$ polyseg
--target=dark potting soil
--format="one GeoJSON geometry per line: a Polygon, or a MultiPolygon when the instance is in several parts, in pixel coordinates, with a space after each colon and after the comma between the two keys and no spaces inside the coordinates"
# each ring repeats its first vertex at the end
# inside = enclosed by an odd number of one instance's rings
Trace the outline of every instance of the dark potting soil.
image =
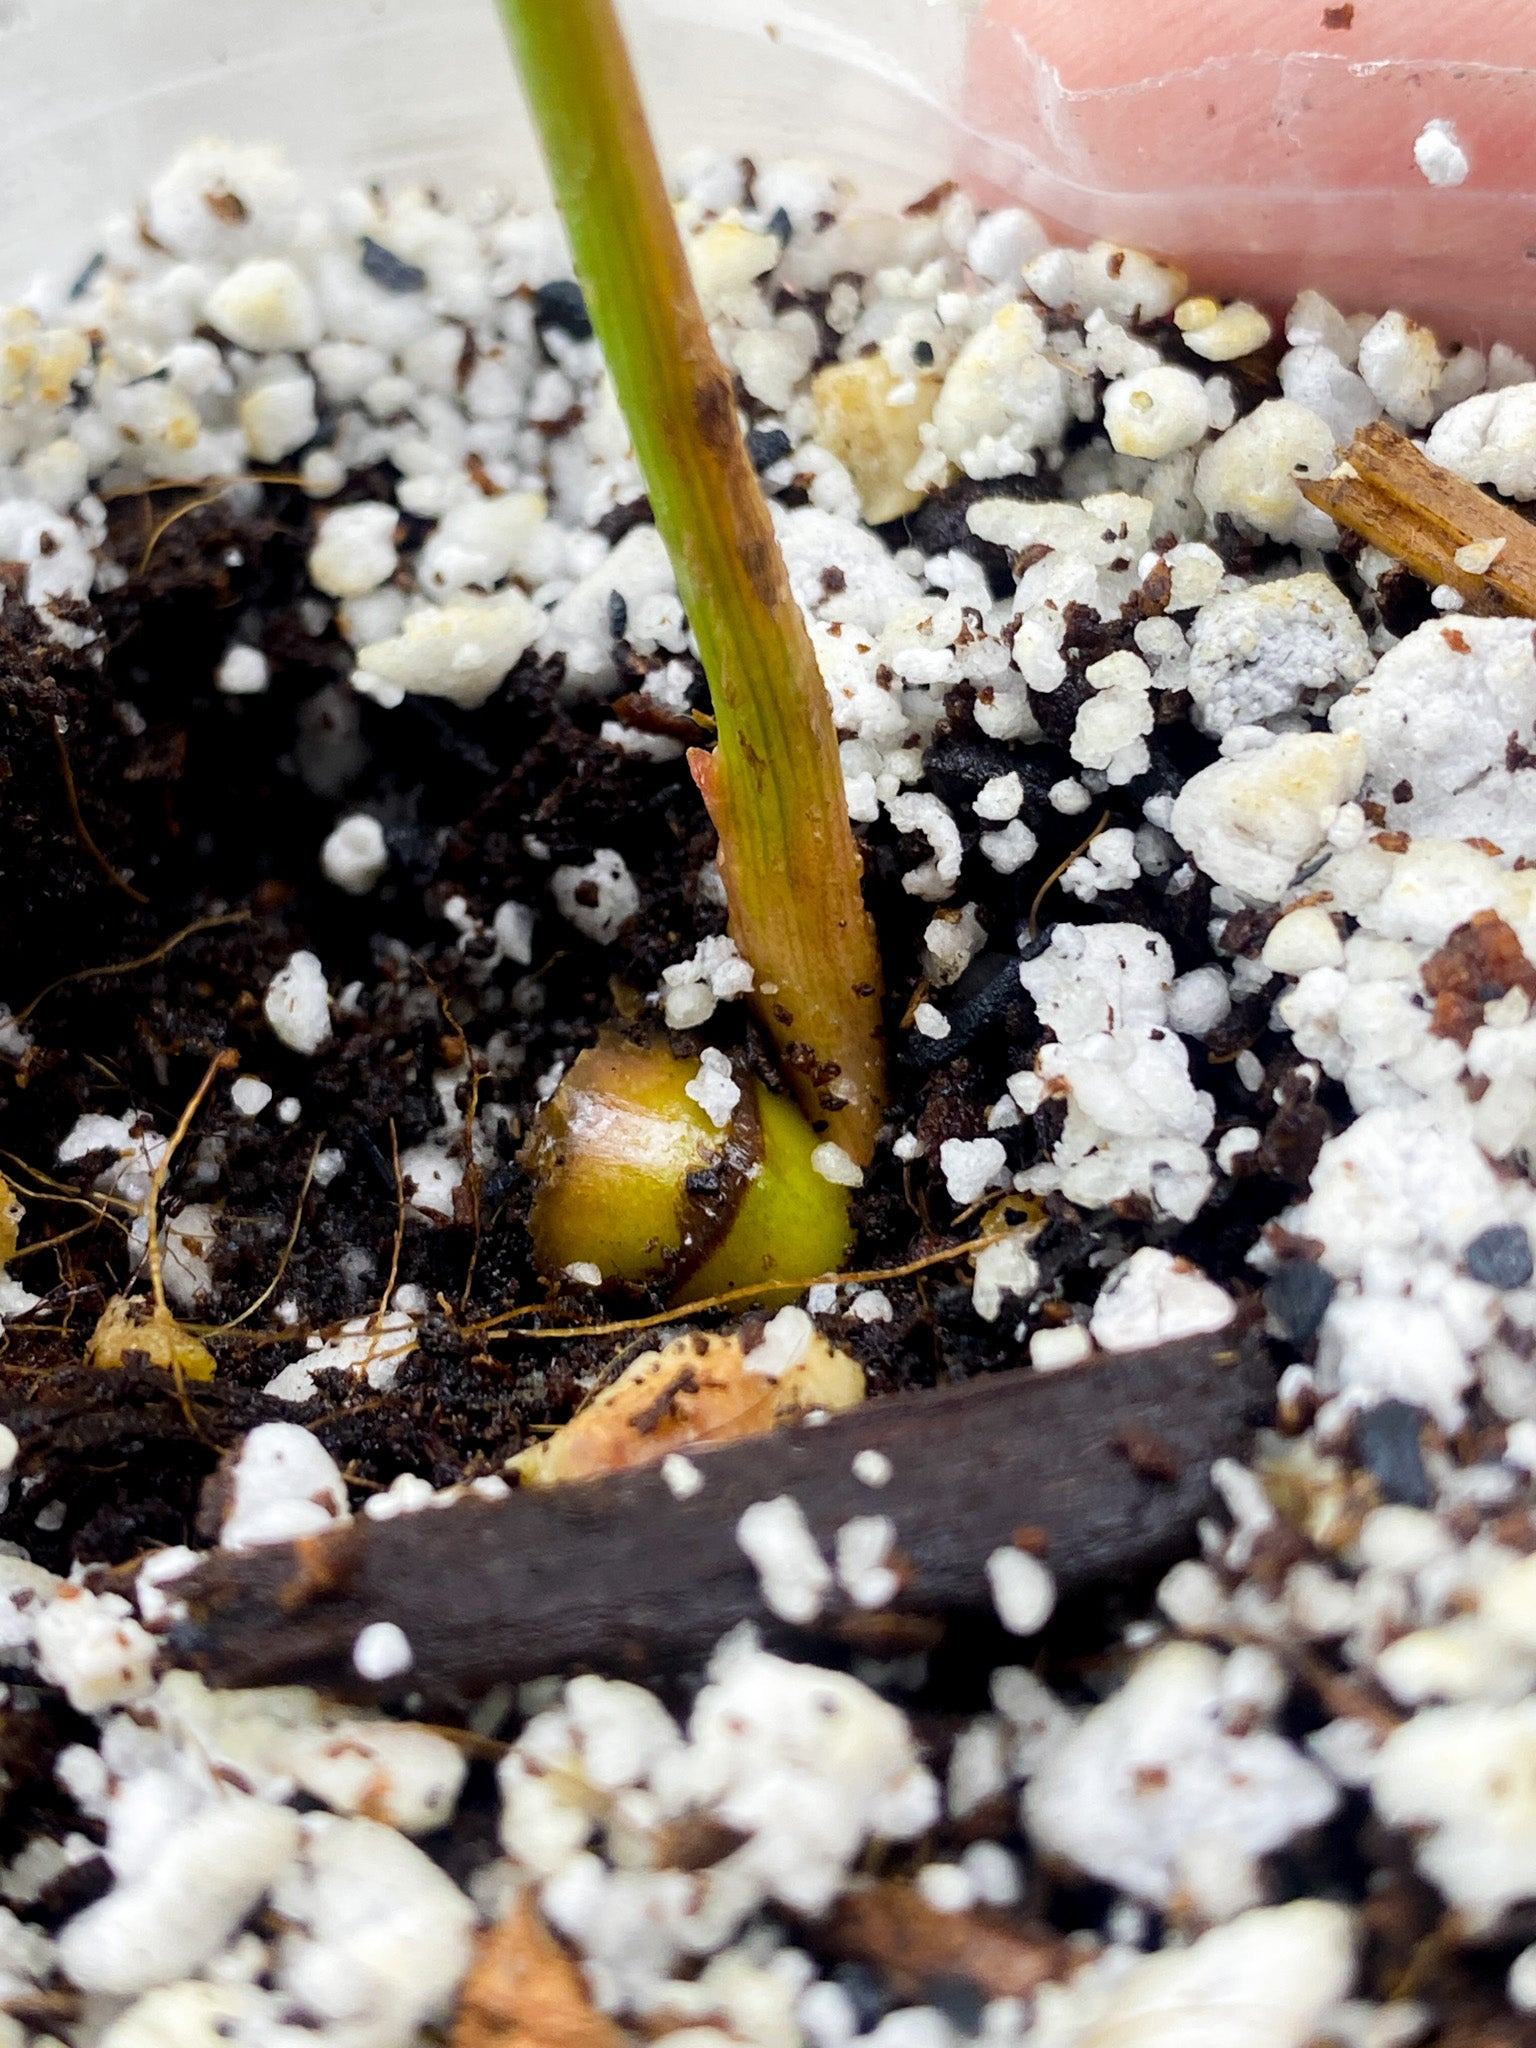
{"type": "MultiPolygon", "coordinates": [[[[75,1560],[113,1562],[196,1535],[199,1491],[221,1452],[260,1419],[310,1424],[363,1496],[408,1470],[441,1484],[497,1470],[532,1430],[568,1416],[595,1367],[613,1368],[615,1340],[491,1339],[477,1327],[508,1306],[544,1300],[525,1229],[529,1186],[517,1159],[542,1076],[577,1053],[613,1015],[637,1016],[664,969],[725,922],[701,881],[714,841],[684,762],[638,760],[597,737],[610,705],[560,703],[558,666],[527,659],[477,712],[418,698],[386,711],[350,690],[346,647],[304,576],[315,509],[299,492],[269,485],[259,511],[226,496],[130,494],[112,503],[109,547],[127,579],[95,607],[102,639],[76,654],[58,646],[23,603],[0,609],[0,958],[32,1050],[0,1064],[0,1167],[54,1243],[23,1256],[15,1272],[43,1301],[5,1331],[0,1403],[22,1446],[1,1534],[57,1570],[75,1560]],[[105,1303],[134,1273],[122,1219],[90,1192],[100,1159],[58,1168],[58,1145],[82,1113],[147,1110],[170,1132],[214,1054],[226,1048],[301,1109],[295,1121],[238,1115],[224,1086],[212,1092],[169,1172],[162,1213],[207,1196],[211,1168],[223,1208],[205,1309],[219,1378],[172,1400],[149,1378],[86,1368],[83,1347],[105,1303]],[[620,851],[640,886],[641,909],[609,948],[544,915],[533,969],[484,968],[442,911],[456,895],[484,921],[507,898],[543,906],[554,865],[589,859],[598,843],[620,851]],[[392,1156],[439,1127],[432,1076],[501,1035],[499,1059],[475,1081],[479,1105],[505,1104],[492,1159],[468,1173],[450,1221],[401,1210],[392,1156]],[[259,1391],[314,1333],[377,1308],[391,1272],[437,1304],[391,1391],[328,1373],[316,1399],[298,1409],[259,1391]],[[334,986],[358,984],[314,1059],[285,1050],[262,1017],[265,985],[297,947],[318,953],[334,986]],[[341,807],[364,808],[383,821],[391,858],[385,882],[360,900],[323,879],[318,852],[341,807]],[[259,645],[271,665],[265,694],[229,698],[213,680],[232,635],[259,645]],[[344,1162],[325,1187],[304,1182],[321,1145],[344,1162]],[[38,1510],[57,1499],[63,1521],[39,1528],[38,1510]]],[[[957,899],[975,901],[989,944],[946,1000],[951,1036],[937,1043],[901,1026],[920,996],[921,935],[933,911],[899,883],[920,848],[883,822],[865,831],[867,889],[887,963],[893,1134],[915,1130],[932,1160],[945,1137],[973,1138],[1041,1035],[1014,971],[1019,940],[1048,929],[1054,897],[1040,886],[1100,821],[1136,823],[1147,794],[1180,785],[1213,751],[1183,720],[1158,724],[1149,775],[1073,819],[1052,810],[1045,792],[1074,767],[1059,745],[1012,746],[981,734],[962,685],[927,759],[927,777],[960,822],[967,856],[957,899]],[[987,779],[1018,771],[1040,857],[1009,878],[981,857],[971,800],[987,779]]],[[[1302,1080],[1285,1090],[1250,1174],[1222,1183],[1193,1226],[1080,1213],[1056,1197],[1037,1249],[1055,1317],[1094,1297],[1104,1271],[1141,1242],[1173,1243],[1241,1293],[1254,1236],[1299,1185],[1332,1121],[1302,1080]]],[[[1017,1318],[978,1319],[963,1267],[887,1283],[891,1321],[823,1320],[866,1363],[875,1392],[1028,1366],[1017,1318]]],[[[885,1144],[856,1201],[858,1268],[897,1266],[978,1230],[927,1163],[902,1164],[885,1144]]],[[[1216,1098],[1219,1128],[1253,1116],[1232,1064],[1248,1048],[1281,1073],[1295,1067],[1256,1002],[1191,1053],[1193,1080],[1216,1098]]],[[[1165,934],[1180,972],[1209,959],[1207,883],[1168,897],[1146,878],[1084,915],[1140,922],[1165,934]]],[[[1068,622],[1069,682],[1036,708],[1055,724],[1082,693],[1082,669],[1130,642],[1134,618],[1105,621],[1078,606],[1068,622]]],[[[1050,1106],[1003,1136],[1015,1168],[1053,1139],[1050,1106]]],[[[740,1046],[752,1028],[740,1004],[680,1044],[740,1046]]],[[[551,1301],[554,1321],[593,1315],[590,1294],[551,1301]]],[[[344,498],[387,494],[384,476],[353,479],[344,498]]],[[[605,1315],[662,1305],[604,1297],[605,1315]]],[[[619,646],[637,682],[646,664],[619,646]]]]}

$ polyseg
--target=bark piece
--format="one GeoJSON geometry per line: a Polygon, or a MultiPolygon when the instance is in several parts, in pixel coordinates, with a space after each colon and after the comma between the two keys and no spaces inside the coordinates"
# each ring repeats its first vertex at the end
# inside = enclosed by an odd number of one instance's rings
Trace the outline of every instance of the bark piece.
{"type": "Polygon", "coordinates": [[[395,1621],[411,1642],[414,1666],[396,1685],[443,1698],[475,1697],[495,1683],[590,1668],[633,1678],[701,1659],[738,1620],[753,1619],[770,1639],[804,1647],[819,1636],[868,1644],[873,1623],[888,1654],[933,1639],[943,1616],[992,1611],[984,1563],[1023,1523],[1043,1532],[1060,1593],[1169,1562],[1186,1550],[1199,1517],[1214,1508],[1210,1461],[1240,1453],[1272,1398],[1272,1372],[1260,1337],[1229,1330],[1044,1376],[1022,1370],[868,1404],[824,1423],[695,1454],[706,1483],[691,1499],[677,1500],[654,1469],[349,1528],[309,1544],[213,1556],[176,1586],[190,1613],[170,1636],[171,1653],[223,1685],[304,1682],[369,1697],[350,1660],[357,1633],[373,1621],[395,1621]],[[877,1510],[895,1521],[903,1584],[889,1608],[863,1615],[836,1592],[811,1630],[785,1630],[763,1606],[755,1573],[735,1537],[745,1507],[786,1493],[796,1498],[826,1556],[842,1522],[877,1510]],[[1134,1471],[1118,1445],[1124,1429],[1155,1429],[1177,1459],[1177,1478],[1152,1480],[1134,1471]],[[891,1459],[892,1479],[876,1496],[852,1475],[854,1454],[871,1447],[891,1459]]]}
{"type": "Polygon", "coordinates": [[[1408,437],[1381,421],[1359,429],[1344,461],[1327,479],[1296,481],[1308,501],[1371,544],[1405,564],[1431,586],[1448,585],[1462,595],[1467,613],[1488,616],[1520,615],[1536,617],[1536,524],[1430,459],[1408,437]],[[1483,541],[1504,543],[1481,573],[1459,566],[1456,552],[1483,541]]]}

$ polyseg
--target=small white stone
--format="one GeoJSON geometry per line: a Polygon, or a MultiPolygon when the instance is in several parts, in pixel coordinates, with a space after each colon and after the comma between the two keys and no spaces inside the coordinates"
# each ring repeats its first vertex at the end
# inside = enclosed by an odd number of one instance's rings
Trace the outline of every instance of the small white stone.
{"type": "Polygon", "coordinates": [[[260,1423],[246,1435],[232,1468],[229,1504],[220,1534],[220,1547],[239,1551],[316,1535],[350,1519],[345,1485],[333,1459],[313,1435],[296,1424],[260,1423]]]}
{"type": "Polygon", "coordinates": [[[1225,1020],[1231,1009],[1231,998],[1226,975],[1214,962],[1178,976],[1169,992],[1168,1003],[1168,1022],[1178,1033],[1203,1038],[1225,1020]]]}
{"type": "Polygon", "coordinates": [[[896,1527],[888,1516],[856,1516],[839,1526],[835,1541],[837,1581],[856,1607],[871,1611],[889,1604],[900,1589],[900,1577],[887,1563],[896,1539],[896,1527]]]}
{"type": "Polygon", "coordinates": [[[1470,542],[1456,550],[1453,559],[1457,568],[1469,574],[1485,575],[1508,545],[1505,538],[1497,538],[1470,542]]]}
{"type": "Polygon", "coordinates": [[[1386,411],[1413,428],[1428,426],[1436,408],[1435,395],[1445,370],[1445,361],[1432,331],[1398,311],[1387,312],[1360,340],[1359,374],[1386,411]]]}
{"type": "Polygon", "coordinates": [[[1526,500],[1536,496],[1536,383],[1528,379],[1491,389],[1452,407],[1435,423],[1427,444],[1427,453],[1434,460],[1474,483],[1491,483],[1504,495],[1526,500]]]}
{"type": "Polygon", "coordinates": [[[1023,1233],[1011,1233],[998,1242],[988,1246],[976,1256],[972,1301],[976,1313],[983,1321],[995,1322],[1002,1312],[1005,1301],[1013,1297],[1026,1298],[1034,1292],[1040,1281],[1039,1269],[1023,1233]]]}
{"type": "Polygon", "coordinates": [[[977,817],[989,822],[1004,823],[1016,817],[1024,799],[1022,783],[1016,770],[992,777],[985,782],[973,802],[972,809],[977,817]]]}
{"type": "Polygon", "coordinates": [[[564,1268],[565,1276],[578,1285],[593,1287],[602,1285],[604,1276],[601,1267],[594,1262],[588,1261],[572,1261],[564,1268]]]}
{"type": "Polygon", "coordinates": [[[320,337],[320,316],[308,284],[291,263],[278,259],[260,259],[241,264],[211,292],[203,307],[206,319],[238,347],[257,353],[309,349],[320,337]]]}
{"type": "Polygon", "coordinates": [[[976,1890],[969,1873],[957,1863],[931,1863],[920,1868],[914,1881],[915,1887],[926,1903],[940,1913],[956,1913],[969,1911],[976,1903],[976,1890]]]}
{"type": "Polygon", "coordinates": [[[412,1669],[414,1654],[405,1632],[394,1622],[382,1621],[368,1624],[359,1633],[353,1644],[352,1663],[359,1676],[370,1683],[381,1683],[412,1669]]]}
{"type": "Polygon", "coordinates": [[[662,1479],[675,1499],[686,1500],[695,1496],[705,1485],[705,1476],[695,1463],[680,1453],[672,1452],[663,1459],[660,1467],[662,1479]]]}
{"type": "Polygon", "coordinates": [[[1297,870],[1322,846],[1342,806],[1354,797],[1366,765],[1366,748],[1358,733],[1287,733],[1259,751],[1219,760],[1189,778],[1173,807],[1169,829],[1211,879],[1261,902],[1279,902],[1297,870]]]}
{"type": "Polygon", "coordinates": [[[809,1314],[798,1305],[790,1304],[777,1311],[764,1327],[761,1341],[744,1355],[747,1370],[774,1381],[801,1363],[807,1355],[815,1337],[815,1327],[809,1314]]]}
{"type": "Polygon", "coordinates": [[[1459,186],[1467,179],[1472,165],[1452,121],[1436,117],[1428,122],[1415,140],[1413,153],[1415,164],[1430,185],[1439,188],[1459,186]]]}
{"type": "Polygon", "coordinates": [[[966,1208],[994,1186],[1000,1184],[1006,1167],[1007,1154],[1003,1143],[995,1138],[987,1137],[973,1140],[947,1139],[940,1146],[940,1165],[951,1201],[959,1208],[966,1208]]]}
{"type": "Polygon", "coordinates": [[[330,1036],[329,1003],[325,973],[317,956],[305,949],[295,952],[269,985],[264,1001],[264,1016],[277,1037],[289,1048],[305,1056],[314,1056],[330,1036]]]}
{"type": "Polygon", "coordinates": [[[1014,818],[999,831],[981,834],[979,841],[980,850],[991,866],[1000,874],[1012,875],[1034,858],[1039,846],[1035,833],[1019,819],[1014,818]]]}
{"type": "Polygon", "coordinates": [[[273,1098],[273,1090],[268,1084],[254,1077],[241,1076],[232,1083],[230,1093],[233,1106],[244,1117],[255,1117],[263,1111],[273,1098]]]}
{"type": "Polygon", "coordinates": [[[1111,1351],[1128,1351],[1222,1329],[1232,1321],[1236,1309],[1230,1296],[1189,1261],[1154,1247],[1142,1246],[1116,1269],[1101,1291],[1090,1318],[1091,1334],[1101,1348],[1111,1351]]]}
{"type": "Polygon", "coordinates": [[[276,463],[290,455],[315,435],[318,425],[314,380],[304,372],[273,372],[251,387],[240,400],[237,413],[249,453],[260,463],[276,463]]]}
{"type": "Polygon", "coordinates": [[[741,1098],[741,1087],[735,1079],[730,1058],[716,1047],[705,1047],[697,1073],[685,1084],[684,1093],[700,1106],[716,1129],[723,1130],[729,1126],[741,1098]]]}
{"type": "Polygon", "coordinates": [[[762,1600],[774,1614],[795,1626],[805,1626],[816,1618],[832,1585],[833,1575],[819,1551],[798,1502],[786,1494],[771,1500],[752,1503],[736,1523],[737,1543],[758,1570],[762,1600]]]}
{"type": "Polygon", "coordinates": [[[393,575],[398,561],[395,540],[397,514],[392,503],[372,501],[340,508],[326,515],[308,559],[309,578],[323,593],[338,599],[358,597],[377,588],[393,575]]]}
{"type": "Polygon", "coordinates": [[[256,647],[237,642],[228,648],[216,672],[215,683],[221,693],[232,696],[263,694],[269,686],[269,664],[264,654],[256,647]]]}
{"type": "Polygon", "coordinates": [[[1262,963],[1276,972],[1299,978],[1313,969],[1343,967],[1344,946],[1334,921],[1326,909],[1319,905],[1297,909],[1282,917],[1272,929],[1262,951],[1262,963]]]}
{"type": "Polygon", "coordinates": [[[1208,298],[1187,299],[1175,309],[1174,318],[1183,335],[1185,346],[1208,362],[1232,362],[1267,346],[1272,331],[1268,317],[1246,301],[1235,301],[1225,305],[1208,298]]]}
{"type": "Polygon", "coordinates": [[[1003,1625],[1012,1634],[1023,1636],[1036,1634],[1049,1618],[1056,1601],[1055,1582],[1046,1567],[1030,1553],[1006,1546],[993,1551],[986,1560],[986,1573],[996,1612],[1003,1625]]]}
{"type": "Polygon", "coordinates": [[[951,1026],[937,1006],[924,1002],[918,1004],[913,1013],[913,1024],[919,1035],[936,1040],[941,1040],[949,1037],[951,1026]]]}
{"type": "Polygon", "coordinates": [[[1093,798],[1081,782],[1073,778],[1066,778],[1052,785],[1048,792],[1048,801],[1059,814],[1069,816],[1080,815],[1089,808],[1093,798]]]}
{"type": "Polygon", "coordinates": [[[1246,529],[1278,541],[1323,549],[1335,544],[1336,530],[1331,519],[1311,506],[1297,487],[1297,478],[1325,479],[1334,467],[1336,446],[1331,428],[1319,415],[1287,399],[1267,400],[1203,451],[1196,471],[1195,494],[1209,515],[1228,514],[1246,529]]]}
{"type": "Polygon", "coordinates": [[[853,1187],[863,1185],[864,1172],[842,1147],[830,1140],[819,1144],[813,1149],[810,1162],[813,1170],[819,1177],[835,1185],[853,1187]]]}
{"type": "Polygon", "coordinates": [[[1093,1354],[1093,1340],[1087,1328],[1077,1322],[1060,1326],[1039,1328],[1032,1333],[1029,1340],[1031,1366],[1040,1371],[1061,1370],[1081,1363],[1093,1354]]]}
{"type": "Polygon", "coordinates": [[[391,636],[359,646],[352,686],[387,709],[397,707],[408,693],[438,697],[467,709],[477,709],[495,692],[545,625],[545,615],[517,589],[509,588],[489,597],[464,596],[446,604],[423,604],[397,621],[386,621],[391,636]]]}
{"type": "Polygon", "coordinates": [[[1155,461],[1200,442],[1211,426],[1204,384],[1192,371],[1162,365],[1112,383],[1105,392],[1103,402],[1104,427],[1117,453],[1155,461]]]}
{"type": "Polygon", "coordinates": [[[974,228],[966,248],[966,260],[979,277],[994,283],[1013,282],[1019,278],[1023,265],[1050,246],[1046,231],[1034,215],[1021,208],[1000,208],[983,215],[974,228]]]}
{"type": "Polygon", "coordinates": [[[1512,2005],[1519,2011],[1529,2013],[1536,2012],[1536,1943],[1523,1949],[1517,1956],[1509,1968],[1506,1983],[1507,1994],[1512,2005]]]}
{"type": "Polygon", "coordinates": [[[321,867],[326,879],[346,893],[361,896],[371,892],[387,870],[389,857],[383,829],[378,819],[359,811],[342,818],[324,841],[321,852],[321,867]]]}
{"type": "Polygon", "coordinates": [[[849,1306],[849,1313],[856,1319],[868,1324],[892,1321],[894,1312],[889,1297],[879,1288],[864,1288],[855,1294],[849,1306]]]}
{"type": "Polygon", "coordinates": [[[893,1474],[893,1467],[888,1455],[876,1449],[867,1448],[855,1454],[851,1468],[853,1475],[861,1484],[873,1488],[880,1488],[888,1484],[893,1474]]]}

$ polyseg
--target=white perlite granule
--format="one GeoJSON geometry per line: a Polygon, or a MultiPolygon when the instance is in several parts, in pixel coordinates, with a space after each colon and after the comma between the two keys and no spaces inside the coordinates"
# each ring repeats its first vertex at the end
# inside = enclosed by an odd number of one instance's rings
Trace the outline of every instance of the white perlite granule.
{"type": "Polygon", "coordinates": [[[316,954],[303,950],[293,953],[268,987],[263,1006],[266,1020],[276,1036],[293,1051],[312,1058],[331,1035],[328,990],[324,971],[316,954]]]}
{"type": "Polygon", "coordinates": [[[291,1423],[264,1423],[248,1432],[232,1469],[228,1506],[220,1535],[221,1548],[239,1550],[316,1535],[349,1518],[346,1488],[333,1459],[310,1431],[291,1423]]]}
{"type": "Polygon", "coordinates": [[[252,1076],[240,1076],[230,1086],[231,1103],[243,1117],[254,1117],[260,1114],[273,1099],[273,1089],[266,1083],[252,1076]]]}
{"type": "Polygon", "coordinates": [[[862,1185],[864,1177],[863,1171],[842,1147],[829,1139],[816,1146],[811,1153],[812,1170],[821,1178],[835,1185],[854,1187],[862,1185]]]}
{"type": "Polygon", "coordinates": [[[681,1501],[692,1498],[700,1492],[705,1484],[705,1475],[695,1463],[681,1453],[671,1452],[663,1459],[660,1468],[663,1481],[674,1498],[681,1501]]]}
{"type": "Polygon", "coordinates": [[[763,1603],[782,1620],[804,1627],[819,1615],[834,1576],[820,1553],[798,1502],[784,1494],[772,1500],[752,1503],[739,1518],[736,1530],[737,1542],[756,1568],[763,1603]]]}
{"type": "Polygon", "coordinates": [[[1465,182],[1471,170],[1470,160],[1453,123],[1443,117],[1428,121],[1414,142],[1413,152],[1416,165],[1428,183],[1436,187],[1455,187],[1465,182]]]}
{"type": "Polygon", "coordinates": [[[1072,1323],[1063,1326],[1038,1329],[1031,1334],[1029,1342],[1030,1363],[1039,1371],[1060,1370],[1080,1363],[1093,1354],[1094,1345],[1090,1332],[1080,1324],[1072,1323]]]}
{"type": "Polygon", "coordinates": [[[888,1484],[893,1474],[893,1467],[888,1455],[876,1449],[866,1448],[855,1454],[851,1468],[854,1476],[861,1484],[873,1488],[880,1488],[888,1484]]]}
{"type": "Polygon", "coordinates": [[[1105,1351],[1131,1351],[1224,1328],[1236,1312],[1231,1298],[1188,1261],[1145,1245],[1111,1275],[1094,1306],[1089,1326],[1093,1339],[1105,1351]]]}
{"type": "Polygon", "coordinates": [[[359,1676],[371,1683],[381,1683],[407,1672],[414,1664],[414,1654],[405,1632],[395,1623],[383,1621],[368,1624],[360,1632],[353,1644],[352,1663],[359,1676]]]}
{"type": "Polygon", "coordinates": [[[793,1303],[777,1311],[763,1327],[760,1341],[745,1352],[745,1363],[748,1370],[770,1380],[777,1380],[804,1360],[815,1338],[815,1326],[806,1310],[793,1303]]]}
{"type": "Polygon", "coordinates": [[[997,1616],[1009,1633],[1024,1636],[1039,1632],[1055,1607],[1056,1587],[1050,1572],[1035,1556],[1009,1546],[993,1551],[986,1560],[986,1574],[997,1616]]]}
{"type": "Polygon", "coordinates": [[[967,1207],[1000,1182],[1006,1163],[1006,1149],[1000,1140],[988,1137],[973,1140],[947,1139],[940,1145],[940,1164],[950,1198],[958,1207],[967,1207]]]}
{"type": "Polygon", "coordinates": [[[226,653],[216,673],[216,687],[227,696],[260,695],[269,688],[269,666],[266,656],[256,647],[236,642],[226,653]]]}
{"type": "Polygon", "coordinates": [[[853,1518],[839,1526],[835,1541],[836,1574],[839,1585],[858,1608],[870,1610],[884,1606],[900,1591],[901,1577],[886,1563],[896,1542],[896,1525],[885,1516],[862,1516],[853,1518]]]}
{"type": "Polygon", "coordinates": [[[714,1047],[706,1047],[701,1055],[699,1069],[684,1086],[684,1093],[699,1105],[717,1129],[727,1129],[741,1097],[741,1088],[734,1078],[731,1058],[714,1047]]]}
{"type": "Polygon", "coordinates": [[[377,819],[364,813],[354,813],[340,820],[324,841],[321,853],[321,867],[326,879],[348,894],[365,895],[381,880],[388,867],[388,853],[383,830],[377,819]]]}

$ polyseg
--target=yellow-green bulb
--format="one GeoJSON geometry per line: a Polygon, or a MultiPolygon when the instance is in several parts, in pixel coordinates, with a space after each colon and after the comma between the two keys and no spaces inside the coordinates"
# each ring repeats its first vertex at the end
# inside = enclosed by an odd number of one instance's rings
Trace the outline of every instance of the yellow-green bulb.
{"type": "MultiPolygon", "coordinates": [[[[523,1158],[537,1184],[529,1221],[539,1269],[552,1279],[577,1262],[596,1264],[606,1281],[645,1283],[671,1280],[671,1298],[681,1304],[769,1280],[809,1280],[840,1269],[852,1242],[848,1190],[823,1179],[810,1163],[818,1138],[794,1104],[739,1068],[733,1076],[740,1093],[724,1130],[687,1091],[702,1071],[698,1058],[676,1056],[661,1039],[634,1039],[610,1030],[575,1062],[536,1124],[523,1158]]],[[[763,1299],[784,1298],[769,1288],[763,1299]]]]}

